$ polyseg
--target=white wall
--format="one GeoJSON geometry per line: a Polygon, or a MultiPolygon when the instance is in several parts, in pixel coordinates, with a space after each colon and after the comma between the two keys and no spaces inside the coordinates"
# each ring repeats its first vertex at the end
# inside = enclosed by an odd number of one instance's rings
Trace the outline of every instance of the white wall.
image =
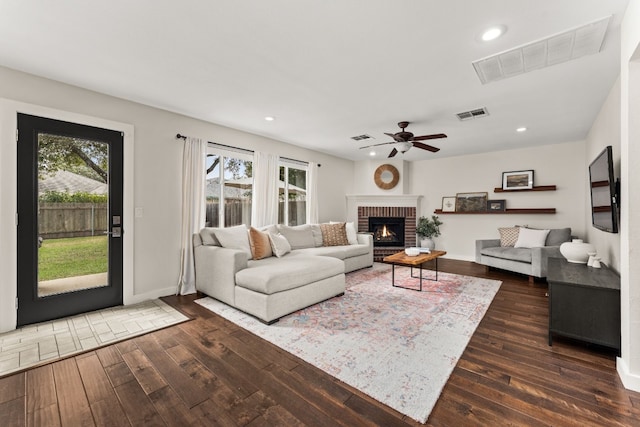
{"type": "Polygon", "coordinates": [[[364,195],[404,195],[409,194],[410,184],[410,175],[411,163],[400,159],[393,158],[387,159],[379,159],[355,162],[354,167],[354,181],[353,194],[364,195]],[[392,164],[399,172],[400,178],[398,183],[394,188],[387,190],[380,189],[375,183],[374,176],[376,169],[383,164],[392,164]]]}
{"type": "MultiPolygon", "coordinates": [[[[620,177],[621,154],[620,145],[620,81],[618,78],[591,128],[586,140],[586,168],[606,146],[611,145],[614,159],[614,178],[620,177]]],[[[594,245],[598,254],[606,264],[618,272],[620,271],[620,233],[608,233],[595,228],[592,225],[589,185],[588,180],[585,184],[587,193],[585,209],[587,231],[585,240],[594,245]]]]}
{"type": "MultiPolygon", "coordinates": [[[[35,105],[133,125],[135,130],[135,142],[133,182],[134,206],[144,208],[144,217],[135,219],[133,293],[139,297],[156,297],[159,289],[164,294],[176,285],[179,273],[180,227],[181,214],[180,203],[182,143],[174,138],[177,133],[201,137],[211,141],[248,149],[265,151],[304,161],[313,161],[322,165],[319,171],[319,217],[321,221],[346,217],[345,194],[352,193],[353,173],[353,162],[258,136],[242,132],[150,107],[0,67],[0,97],[35,105]]],[[[0,274],[0,312],[15,312],[13,295],[16,287],[14,276],[15,264],[3,265],[3,270],[0,274]]],[[[15,210],[15,198],[6,196],[3,190],[0,206],[0,217],[4,222],[0,228],[0,239],[15,239],[15,227],[11,225],[15,210]]],[[[1,165],[15,165],[14,139],[1,138],[0,143],[1,165]]],[[[0,172],[0,188],[12,189],[15,182],[14,168],[1,167],[0,172]]],[[[16,326],[0,316],[0,332],[12,329],[16,326]]]]}
{"type": "Polygon", "coordinates": [[[617,362],[617,369],[625,387],[640,391],[640,223],[637,216],[640,211],[640,200],[637,195],[640,190],[640,130],[638,118],[640,114],[640,0],[630,0],[622,23],[621,34],[621,59],[620,82],[621,91],[620,112],[621,182],[621,238],[620,245],[621,301],[622,345],[621,356],[617,362]]]}
{"type": "Polygon", "coordinates": [[[410,175],[411,193],[423,195],[421,209],[422,215],[430,215],[436,209],[440,209],[443,197],[469,192],[488,192],[488,199],[506,199],[506,208],[556,208],[556,214],[488,214],[449,215],[443,214],[439,217],[444,223],[441,227],[442,235],[436,239],[436,247],[447,251],[447,257],[472,261],[475,257],[475,239],[499,238],[498,227],[524,225],[539,228],[552,228],[571,227],[574,235],[584,237],[586,232],[585,213],[586,182],[588,175],[585,165],[585,143],[580,141],[567,143],[473,155],[413,162],[410,175]],[[494,193],[494,188],[501,187],[502,172],[534,169],[534,185],[557,185],[557,191],[508,193],[494,193]]]}

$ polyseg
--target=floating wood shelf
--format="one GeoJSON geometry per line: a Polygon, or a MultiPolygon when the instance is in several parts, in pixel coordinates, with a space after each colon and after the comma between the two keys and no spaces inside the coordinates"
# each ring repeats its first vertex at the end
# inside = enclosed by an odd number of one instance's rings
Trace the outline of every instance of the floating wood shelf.
{"type": "Polygon", "coordinates": [[[470,212],[444,212],[440,209],[436,209],[433,213],[438,215],[442,214],[446,215],[453,214],[556,214],[556,208],[521,208],[519,209],[507,209],[504,211],[492,211],[470,212]]]}
{"type": "Polygon", "coordinates": [[[498,188],[494,188],[494,192],[497,193],[505,192],[505,193],[509,192],[511,193],[516,192],[537,191],[556,191],[556,185],[548,185],[546,186],[534,186],[533,188],[529,189],[520,189],[506,190],[499,187],[498,188]]]}

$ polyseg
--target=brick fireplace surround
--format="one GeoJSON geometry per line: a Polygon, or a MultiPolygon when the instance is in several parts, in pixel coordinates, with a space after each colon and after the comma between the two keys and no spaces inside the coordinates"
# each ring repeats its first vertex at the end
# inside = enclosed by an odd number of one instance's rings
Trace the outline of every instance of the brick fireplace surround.
{"type": "Polygon", "coordinates": [[[385,247],[374,247],[374,261],[381,261],[385,256],[393,254],[402,250],[406,247],[411,247],[416,246],[416,207],[367,206],[359,206],[357,209],[357,216],[358,232],[368,232],[369,221],[369,217],[405,217],[405,247],[399,247],[387,246],[385,247]]]}

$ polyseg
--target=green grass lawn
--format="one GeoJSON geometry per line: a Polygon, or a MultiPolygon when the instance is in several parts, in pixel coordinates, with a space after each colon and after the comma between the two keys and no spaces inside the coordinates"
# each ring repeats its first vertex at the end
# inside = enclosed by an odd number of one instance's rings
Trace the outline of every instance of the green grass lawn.
{"type": "Polygon", "coordinates": [[[92,236],[88,237],[68,238],[44,240],[38,254],[38,280],[41,281],[92,274],[107,272],[108,248],[108,236],[92,236]]]}

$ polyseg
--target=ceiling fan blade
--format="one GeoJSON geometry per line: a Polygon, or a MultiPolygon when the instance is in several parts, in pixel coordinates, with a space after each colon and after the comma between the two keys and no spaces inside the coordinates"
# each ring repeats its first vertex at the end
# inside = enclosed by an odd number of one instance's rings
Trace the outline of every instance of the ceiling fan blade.
{"type": "Polygon", "coordinates": [[[362,149],[369,148],[382,145],[395,144],[396,142],[394,141],[392,142],[388,142],[376,144],[365,146],[359,148],[362,149]]]}
{"type": "Polygon", "coordinates": [[[398,152],[396,148],[393,148],[393,149],[389,155],[388,158],[391,158],[395,156],[398,152]]]}
{"type": "Polygon", "coordinates": [[[384,134],[392,138],[397,142],[404,142],[404,139],[401,137],[395,134],[390,133],[386,133],[384,134]]]}
{"type": "Polygon", "coordinates": [[[414,141],[418,141],[434,139],[447,138],[447,136],[448,135],[440,133],[442,134],[436,134],[419,136],[415,136],[411,139],[414,141]]]}
{"type": "Polygon", "coordinates": [[[414,147],[419,148],[433,152],[437,152],[441,149],[433,146],[414,141],[413,144],[414,147]]]}

